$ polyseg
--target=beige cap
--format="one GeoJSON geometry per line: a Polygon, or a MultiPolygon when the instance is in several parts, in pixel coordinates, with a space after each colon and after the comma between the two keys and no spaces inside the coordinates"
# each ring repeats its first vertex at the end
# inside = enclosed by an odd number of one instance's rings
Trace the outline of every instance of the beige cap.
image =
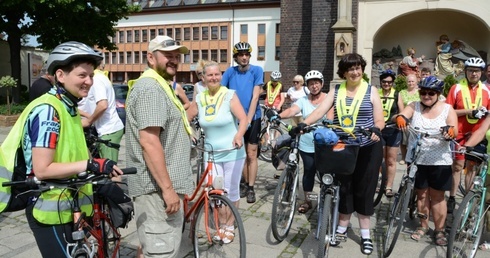
{"type": "Polygon", "coordinates": [[[181,54],[188,54],[189,52],[188,48],[182,45],[181,44],[170,37],[166,36],[157,36],[149,42],[148,52],[153,52],[158,50],[161,51],[173,51],[178,49],[179,50],[181,54]]]}

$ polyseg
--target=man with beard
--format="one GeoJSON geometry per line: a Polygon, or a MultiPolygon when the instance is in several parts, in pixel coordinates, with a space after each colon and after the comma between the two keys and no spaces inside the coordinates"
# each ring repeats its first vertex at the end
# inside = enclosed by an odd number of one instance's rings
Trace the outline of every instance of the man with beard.
{"type": "Polygon", "coordinates": [[[167,36],[158,36],[150,41],[148,49],[147,60],[149,68],[135,81],[129,82],[130,89],[126,103],[127,116],[126,127],[126,137],[127,167],[137,167],[138,175],[128,177],[129,193],[133,197],[137,227],[137,231],[141,245],[138,251],[138,257],[174,257],[178,255],[182,236],[183,212],[181,200],[185,194],[190,194],[193,189],[193,180],[187,180],[191,177],[190,154],[191,147],[189,137],[191,131],[184,108],[174,93],[170,83],[176,73],[181,54],[188,54],[188,49],[167,36]]]}
{"type": "MultiPolygon", "coordinates": [[[[456,139],[462,147],[466,142],[470,138],[471,134],[481,126],[486,110],[490,109],[490,103],[489,98],[490,92],[488,88],[480,81],[485,65],[484,61],[480,58],[473,57],[465,61],[465,78],[459,81],[458,84],[452,86],[447,96],[446,103],[452,105],[458,116],[458,135],[456,139]]],[[[447,204],[447,213],[451,214],[455,207],[455,195],[459,185],[463,168],[465,163],[465,159],[464,154],[456,153],[453,163],[453,184],[447,204]]],[[[466,168],[468,173],[472,172],[472,163],[468,161],[466,168]]],[[[465,182],[467,188],[471,182],[465,182]]],[[[467,174],[465,178],[473,178],[467,174]]]]}
{"type": "Polygon", "coordinates": [[[242,176],[242,182],[240,186],[240,198],[247,196],[247,203],[254,203],[256,200],[254,189],[254,184],[256,179],[258,168],[257,154],[259,137],[261,126],[261,112],[258,101],[263,83],[263,69],[258,66],[250,65],[250,60],[252,48],[248,42],[238,42],[233,49],[233,58],[238,65],[227,69],[223,75],[222,80],[222,85],[235,90],[238,97],[247,115],[248,129],[244,136],[244,140],[246,145],[246,153],[247,155],[242,176]]]}

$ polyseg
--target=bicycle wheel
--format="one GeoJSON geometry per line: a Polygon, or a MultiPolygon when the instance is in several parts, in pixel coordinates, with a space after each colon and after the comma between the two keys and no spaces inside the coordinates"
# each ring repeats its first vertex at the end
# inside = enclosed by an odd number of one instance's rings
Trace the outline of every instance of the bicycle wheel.
{"type": "Polygon", "coordinates": [[[191,228],[195,257],[246,257],[246,240],[244,227],[241,218],[237,209],[227,197],[213,194],[209,196],[209,207],[205,207],[204,201],[200,203],[196,211],[192,227],[191,228]]]}
{"type": "Polygon", "coordinates": [[[279,241],[283,241],[287,236],[294,218],[296,203],[297,199],[296,192],[298,187],[299,177],[299,166],[292,167],[288,165],[279,178],[277,188],[276,186],[273,202],[271,220],[271,227],[274,238],[279,241]]]}
{"type": "Polygon", "coordinates": [[[273,161],[272,160],[272,147],[275,142],[276,138],[283,134],[283,131],[277,126],[270,126],[269,129],[269,136],[267,133],[267,127],[263,128],[260,133],[259,143],[258,147],[259,157],[263,160],[269,162],[273,161]]]}
{"type": "Polygon", "coordinates": [[[388,257],[393,250],[400,232],[402,228],[405,218],[407,209],[410,201],[410,197],[412,193],[413,189],[413,182],[406,182],[394,196],[394,202],[389,214],[388,223],[388,227],[384,235],[383,244],[384,257],[388,257]]]}
{"type": "Polygon", "coordinates": [[[484,219],[479,218],[479,210],[482,199],[481,194],[470,191],[464,198],[456,211],[449,236],[447,250],[447,258],[460,257],[474,257],[476,254],[484,226],[484,219]]]}
{"type": "Polygon", "coordinates": [[[331,241],[330,236],[331,227],[332,219],[332,195],[328,193],[325,194],[322,211],[318,214],[322,217],[319,217],[319,225],[320,227],[318,241],[318,248],[317,257],[323,258],[324,257],[328,257],[328,252],[331,241]]]}
{"type": "Polygon", "coordinates": [[[104,251],[104,257],[113,258],[120,258],[120,252],[119,252],[121,236],[119,230],[113,226],[110,213],[108,212],[110,208],[106,205],[104,209],[106,214],[107,218],[101,220],[101,227],[103,243],[104,251]]]}
{"type": "Polygon", "coordinates": [[[381,166],[381,171],[378,176],[377,191],[374,196],[374,200],[373,205],[375,208],[380,202],[384,193],[385,193],[386,181],[386,175],[387,171],[386,170],[386,165],[384,161],[381,166]]]}

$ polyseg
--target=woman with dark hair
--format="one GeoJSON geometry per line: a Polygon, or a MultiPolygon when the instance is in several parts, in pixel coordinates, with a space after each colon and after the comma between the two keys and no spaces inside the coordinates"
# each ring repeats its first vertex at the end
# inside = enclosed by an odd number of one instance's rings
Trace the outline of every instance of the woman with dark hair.
{"type": "Polygon", "coordinates": [[[338,65],[338,75],[346,81],[335,87],[309,116],[295,128],[295,132],[301,132],[305,126],[314,123],[322,117],[333,107],[333,123],[339,125],[348,131],[353,131],[355,127],[361,126],[371,132],[370,137],[366,137],[361,133],[355,133],[356,137],[361,139],[360,148],[357,158],[354,172],[350,175],[335,175],[341,184],[339,212],[339,225],[337,229],[337,237],[346,238],[347,230],[352,213],[357,212],[361,231],[361,253],[368,255],[373,252],[373,245],[370,235],[370,218],[374,213],[373,200],[376,188],[378,175],[382,159],[381,129],[385,126],[381,101],[377,89],[362,79],[364,70],[366,66],[366,62],[362,56],[356,53],[344,55],[338,65]]]}
{"type": "MultiPolygon", "coordinates": [[[[382,134],[384,150],[383,156],[385,160],[387,181],[386,182],[385,195],[389,198],[393,197],[393,192],[392,187],[396,172],[396,160],[402,137],[401,131],[393,127],[387,127],[382,130],[382,134]]],[[[393,86],[395,79],[395,73],[391,70],[387,70],[381,73],[380,78],[381,87],[379,90],[379,94],[381,98],[382,102],[383,113],[384,121],[388,124],[394,124],[390,119],[399,112],[398,101],[399,96],[397,91],[393,88],[393,86]]]]}

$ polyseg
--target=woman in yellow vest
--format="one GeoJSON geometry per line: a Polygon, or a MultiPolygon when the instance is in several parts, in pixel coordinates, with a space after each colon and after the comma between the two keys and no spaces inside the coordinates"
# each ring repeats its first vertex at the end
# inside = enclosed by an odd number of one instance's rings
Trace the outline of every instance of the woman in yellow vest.
{"type": "Polygon", "coordinates": [[[280,72],[278,71],[273,71],[270,76],[270,81],[264,85],[263,90],[267,91],[266,92],[266,98],[264,102],[265,105],[269,107],[273,108],[279,111],[281,110],[285,100],[285,93],[282,92],[282,85],[280,81],[282,76],[280,72]]]}
{"type": "MultiPolygon", "coordinates": [[[[35,176],[41,180],[71,178],[84,171],[95,173],[103,173],[115,175],[122,174],[121,170],[116,166],[114,161],[103,159],[90,159],[86,145],[80,118],[77,108],[77,103],[81,98],[86,97],[93,82],[94,70],[103,59],[101,53],[82,43],[71,41],[60,44],[51,52],[47,62],[49,74],[54,75],[56,83],[50,91],[35,100],[28,105],[12,129],[1,147],[7,161],[7,168],[12,170],[15,163],[17,149],[21,148],[25,160],[27,177],[35,176]]],[[[36,240],[39,249],[43,257],[67,257],[66,250],[67,241],[72,242],[72,193],[65,189],[53,189],[30,197],[26,209],[27,220],[36,240]]],[[[92,189],[91,184],[80,188],[79,199],[80,208],[88,215],[92,214],[92,189]]]]}
{"type": "Polygon", "coordinates": [[[376,188],[379,170],[382,160],[382,154],[381,131],[385,125],[380,97],[377,89],[362,79],[366,63],[365,59],[357,53],[345,54],[338,65],[337,75],[345,81],[335,87],[309,116],[293,130],[300,133],[306,125],[314,123],[326,114],[332,107],[333,111],[333,123],[342,127],[348,131],[354,131],[355,126],[366,128],[372,133],[369,138],[360,133],[355,133],[356,137],[361,139],[360,148],[357,159],[351,161],[356,163],[355,169],[352,175],[335,175],[341,184],[339,207],[339,225],[337,229],[337,237],[346,239],[349,222],[353,212],[357,213],[360,227],[361,239],[361,252],[367,255],[371,254],[374,249],[370,234],[370,218],[374,213],[373,201],[376,188]]]}

